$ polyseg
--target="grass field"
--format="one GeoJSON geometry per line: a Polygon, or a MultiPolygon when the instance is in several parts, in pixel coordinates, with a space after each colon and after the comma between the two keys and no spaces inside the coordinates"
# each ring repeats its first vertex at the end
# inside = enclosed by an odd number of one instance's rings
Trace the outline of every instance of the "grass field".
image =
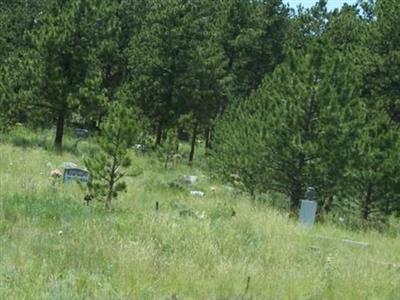
{"type": "MultiPolygon", "coordinates": [[[[59,155],[35,146],[31,140],[13,141],[16,146],[3,140],[0,146],[0,299],[394,299],[400,299],[400,236],[395,234],[387,235],[376,232],[353,232],[327,224],[318,225],[312,230],[305,230],[284,213],[252,200],[211,179],[199,169],[191,169],[183,164],[167,170],[157,160],[132,153],[133,165],[142,170],[142,175],[128,179],[128,191],[113,203],[113,211],[106,211],[99,202],[86,207],[82,199],[84,192],[77,184],[65,184],[50,178],[50,171],[68,161],[81,164],[81,151],[69,152],[59,155]],[[199,182],[191,186],[180,182],[180,178],[185,174],[199,175],[199,182]],[[368,242],[369,247],[343,243],[342,239],[368,242]],[[197,198],[190,195],[191,189],[205,192],[205,197],[197,198]],[[160,204],[159,211],[154,210],[156,201],[160,204]]],[[[74,140],[66,141],[72,145],[74,140]]]]}

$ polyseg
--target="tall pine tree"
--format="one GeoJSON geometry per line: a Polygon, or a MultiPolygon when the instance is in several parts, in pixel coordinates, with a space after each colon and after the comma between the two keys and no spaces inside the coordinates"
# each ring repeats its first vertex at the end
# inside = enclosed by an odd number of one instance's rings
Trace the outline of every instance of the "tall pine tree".
{"type": "Polygon", "coordinates": [[[107,1],[91,0],[53,1],[47,3],[42,15],[36,20],[39,24],[37,29],[33,30],[31,36],[33,47],[31,55],[25,63],[31,67],[26,70],[28,80],[33,87],[34,93],[25,103],[25,107],[30,109],[42,117],[47,115],[49,120],[56,120],[56,134],[54,142],[56,148],[61,149],[65,123],[71,113],[79,111],[86,107],[93,107],[93,103],[103,99],[101,90],[102,74],[98,57],[99,49],[103,48],[103,43],[112,29],[113,25],[107,1]]]}
{"type": "Polygon", "coordinates": [[[247,191],[254,192],[276,191],[287,195],[290,199],[291,208],[295,210],[309,185],[316,186],[321,204],[325,202],[335,187],[346,164],[348,152],[351,147],[352,139],[356,136],[360,121],[359,111],[362,106],[359,96],[359,76],[354,73],[348,59],[335,51],[330,51],[323,45],[316,44],[309,52],[304,54],[292,52],[287,62],[276,69],[272,76],[267,76],[259,90],[238,107],[231,109],[217,128],[215,146],[213,153],[212,166],[226,176],[240,182],[247,191]]]}

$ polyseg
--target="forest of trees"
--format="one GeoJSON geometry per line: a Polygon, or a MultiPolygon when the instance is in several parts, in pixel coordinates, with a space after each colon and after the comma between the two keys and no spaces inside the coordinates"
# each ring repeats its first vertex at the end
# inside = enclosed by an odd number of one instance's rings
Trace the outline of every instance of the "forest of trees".
{"type": "MultiPolygon", "coordinates": [[[[360,0],[356,3],[329,12],[326,0],[321,0],[309,9],[288,7],[283,0],[6,0],[0,0],[0,128],[6,131],[19,121],[35,128],[54,127],[54,146],[61,150],[65,128],[78,127],[100,132],[111,106],[119,106],[135,112],[133,118],[143,120],[143,127],[155,148],[164,144],[171,132],[181,137],[185,132],[190,134],[190,164],[194,159],[197,139],[203,140],[212,173],[236,184],[253,195],[263,193],[278,193],[288,196],[291,209],[296,209],[308,186],[316,186],[320,210],[326,213],[348,208],[365,220],[400,215],[400,0],[360,0]]],[[[132,145],[140,142],[131,140],[132,145]]]]}

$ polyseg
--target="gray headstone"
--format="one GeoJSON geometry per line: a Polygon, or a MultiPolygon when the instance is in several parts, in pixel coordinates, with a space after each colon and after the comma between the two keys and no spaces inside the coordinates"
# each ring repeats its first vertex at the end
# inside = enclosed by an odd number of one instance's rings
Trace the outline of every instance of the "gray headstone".
{"type": "Polygon", "coordinates": [[[316,192],[314,187],[308,187],[307,190],[306,195],[306,199],[312,201],[314,201],[316,192]]]}
{"type": "Polygon", "coordinates": [[[317,203],[314,201],[306,200],[302,200],[301,204],[300,213],[300,223],[307,226],[311,226],[315,223],[315,219],[317,208],[317,203]]]}
{"type": "Polygon", "coordinates": [[[63,168],[67,168],[69,169],[74,168],[78,168],[78,165],[74,164],[76,163],[70,162],[64,162],[63,164],[63,168]]]}
{"type": "Polygon", "coordinates": [[[190,191],[190,194],[193,196],[200,197],[204,197],[205,193],[201,191],[190,191]]]}
{"type": "Polygon", "coordinates": [[[148,150],[146,146],[147,145],[141,144],[136,144],[133,146],[133,150],[134,149],[139,152],[146,153],[148,152],[148,150]]]}
{"type": "Polygon", "coordinates": [[[89,131],[85,129],[76,128],[75,131],[75,133],[76,137],[84,139],[88,137],[89,135],[89,131]]]}
{"type": "Polygon", "coordinates": [[[184,178],[185,182],[192,184],[196,183],[198,179],[198,176],[190,175],[185,175],[184,178]]]}
{"type": "Polygon", "coordinates": [[[83,183],[87,183],[89,180],[89,172],[86,170],[78,168],[66,168],[64,169],[63,182],[65,183],[70,182],[74,182],[78,181],[83,183]]]}

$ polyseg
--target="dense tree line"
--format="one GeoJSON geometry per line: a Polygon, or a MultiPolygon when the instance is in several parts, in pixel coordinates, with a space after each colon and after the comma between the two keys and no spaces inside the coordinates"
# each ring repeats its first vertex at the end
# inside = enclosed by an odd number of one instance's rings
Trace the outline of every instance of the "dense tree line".
{"type": "Polygon", "coordinates": [[[55,147],[61,149],[65,126],[77,126],[101,130],[111,107],[123,104],[127,111],[134,111],[149,125],[146,132],[153,137],[153,147],[160,147],[172,133],[189,132],[191,148],[189,160],[193,162],[197,138],[204,139],[214,172],[236,183],[252,194],[275,191],[287,195],[293,209],[297,208],[308,184],[317,187],[322,211],[331,211],[351,203],[366,221],[376,212],[385,216],[400,212],[400,137],[400,3],[396,0],[361,0],[355,5],[345,5],[340,9],[328,12],[325,0],[320,0],[310,9],[287,7],[282,0],[139,0],[135,1],[117,0],[0,0],[0,124],[3,130],[21,119],[34,126],[55,125],[55,147]]]}

